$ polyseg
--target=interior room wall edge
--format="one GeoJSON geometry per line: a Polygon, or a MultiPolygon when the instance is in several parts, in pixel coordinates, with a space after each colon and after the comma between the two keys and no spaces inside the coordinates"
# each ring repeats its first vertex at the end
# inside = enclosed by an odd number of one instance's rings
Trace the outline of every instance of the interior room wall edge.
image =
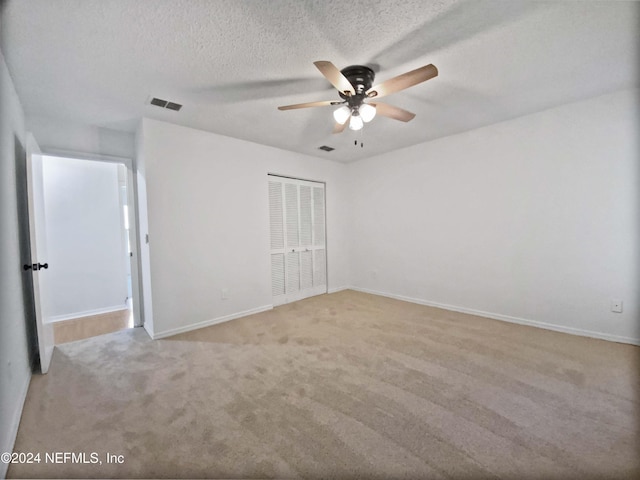
{"type": "MultiPolygon", "coordinates": [[[[16,154],[26,148],[26,135],[23,109],[2,52],[0,51],[0,132],[0,259],[0,341],[0,452],[12,451],[14,445],[18,427],[31,377],[26,326],[27,315],[23,303],[22,272],[16,259],[20,259],[19,221],[17,211],[16,154]]],[[[0,479],[5,477],[8,465],[0,461],[0,479]]]]}
{"type": "Polygon", "coordinates": [[[575,335],[616,342],[640,346],[640,337],[632,337],[608,334],[601,332],[569,327],[561,325],[538,321],[496,313],[483,311],[466,307],[444,304],[425,299],[409,297],[392,293],[351,286],[346,288],[351,290],[394,299],[412,303],[441,309],[456,312],[517,324],[575,335]]]}
{"type": "Polygon", "coordinates": [[[203,328],[222,323],[259,313],[274,309],[273,305],[266,305],[264,306],[258,307],[243,311],[207,320],[192,324],[170,329],[156,333],[154,332],[151,336],[153,340],[157,340],[203,328]]]}
{"type": "Polygon", "coordinates": [[[490,312],[491,317],[633,344],[640,336],[640,281],[637,244],[640,238],[640,206],[637,185],[640,175],[639,108],[640,88],[631,88],[573,103],[348,164],[352,187],[350,235],[351,287],[383,293],[473,312],[490,312]],[[624,301],[623,313],[614,313],[610,308],[615,298],[624,301]]]}
{"type": "MultiPolygon", "coordinates": [[[[7,430],[6,435],[7,440],[5,445],[0,445],[2,452],[12,452],[14,447],[18,432],[23,409],[30,385],[31,375],[30,375],[23,378],[22,386],[18,390],[18,402],[19,408],[15,408],[13,411],[13,416],[7,430]]],[[[6,474],[8,469],[9,463],[0,462],[0,479],[6,478],[6,474]]]]}
{"type": "Polygon", "coordinates": [[[268,200],[268,173],[326,183],[327,221],[328,288],[348,283],[346,251],[346,166],[342,163],[296,153],[165,122],[144,118],[141,136],[148,204],[150,270],[152,283],[154,338],[193,329],[195,325],[206,325],[260,309],[272,303],[270,279],[268,200]],[[227,299],[221,298],[222,289],[230,292],[227,299]]]}

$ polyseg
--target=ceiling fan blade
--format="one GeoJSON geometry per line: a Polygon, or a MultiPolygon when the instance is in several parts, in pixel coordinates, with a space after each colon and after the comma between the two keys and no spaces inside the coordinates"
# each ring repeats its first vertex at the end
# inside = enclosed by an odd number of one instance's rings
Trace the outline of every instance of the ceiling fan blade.
{"type": "Polygon", "coordinates": [[[375,85],[366,92],[369,97],[382,97],[405,89],[428,80],[437,76],[438,72],[437,68],[432,64],[430,64],[395,77],[377,85],[375,85]]]}
{"type": "Polygon", "coordinates": [[[377,114],[401,121],[406,122],[411,120],[415,117],[414,113],[407,111],[398,107],[383,103],[368,103],[376,108],[376,112],[377,114]]]}
{"type": "Polygon", "coordinates": [[[317,61],[313,63],[333,86],[339,91],[345,94],[354,95],[355,93],[351,84],[347,78],[329,61],[317,61]]]}
{"type": "Polygon", "coordinates": [[[334,134],[342,133],[346,128],[349,121],[350,117],[342,124],[341,124],[337,122],[335,123],[334,128],[332,132],[334,134]]]}
{"type": "Polygon", "coordinates": [[[334,104],[340,103],[341,102],[329,101],[319,101],[315,102],[310,102],[298,104],[289,105],[285,106],[279,106],[278,109],[281,110],[287,110],[304,108],[315,107],[328,106],[334,104]]]}

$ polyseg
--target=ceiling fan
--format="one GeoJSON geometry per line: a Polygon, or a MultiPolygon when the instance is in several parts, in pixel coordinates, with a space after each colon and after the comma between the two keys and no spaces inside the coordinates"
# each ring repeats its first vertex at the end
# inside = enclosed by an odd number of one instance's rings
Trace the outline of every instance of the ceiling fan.
{"type": "Polygon", "coordinates": [[[430,64],[397,76],[377,85],[373,85],[375,74],[373,70],[367,66],[355,65],[339,70],[330,61],[317,61],[313,63],[327,79],[338,91],[342,101],[321,101],[282,106],[278,107],[279,110],[284,110],[335,105],[341,105],[333,114],[336,123],[332,133],[341,133],[346,127],[348,122],[350,130],[361,130],[364,124],[370,121],[375,117],[376,113],[387,117],[405,122],[412,120],[415,114],[395,106],[378,102],[372,102],[368,100],[385,96],[408,88],[438,76],[438,70],[434,65],[430,64]]]}

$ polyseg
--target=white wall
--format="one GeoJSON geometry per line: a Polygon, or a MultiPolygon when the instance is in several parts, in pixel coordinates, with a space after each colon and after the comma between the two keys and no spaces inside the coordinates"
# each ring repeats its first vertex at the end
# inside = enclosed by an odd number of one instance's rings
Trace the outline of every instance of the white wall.
{"type": "Polygon", "coordinates": [[[119,190],[118,165],[113,163],[44,156],[43,163],[44,197],[45,202],[49,276],[48,300],[54,319],[64,319],[124,308],[127,295],[127,253],[123,243],[123,213],[119,190]]]}
{"type": "Polygon", "coordinates": [[[138,281],[138,289],[141,299],[140,312],[145,330],[153,338],[155,334],[153,311],[149,245],[146,240],[149,231],[148,220],[148,208],[147,199],[145,149],[144,138],[144,120],[142,120],[137,129],[135,139],[136,154],[135,159],[135,207],[137,214],[137,245],[138,255],[136,264],[139,272],[138,281]]]}
{"type": "MultiPolygon", "coordinates": [[[[0,53],[0,452],[12,451],[24,400],[31,376],[27,344],[26,315],[23,303],[22,284],[22,273],[20,267],[20,249],[18,231],[15,160],[16,156],[16,142],[25,147],[25,133],[23,112],[1,52],[0,53]]],[[[0,463],[0,478],[4,478],[8,464],[0,463]]]]}
{"type": "Polygon", "coordinates": [[[270,278],[268,192],[267,173],[274,173],[311,180],[326,181],[328,277],[329,290],[348,285],[346,249],[346,167],[342,164],[144,118],[141,138],[144,156],[150,242],[151,280],[153,291],[153,322],[156,337],[204,322],[269,307],[272,303],[270,278]],[[220,290],[229,289],[229,300],[222,300],[220,290]]]}
{"type": "Polygon", "coordinates": [[[135,153],[133,134],[96,126],[62,120],[36,116],[30,116],[26,119],[28,130],[32,132],[37,140],[40,147],[44,152],[53,153],[85,153],[93,155],[112,156],[128,158],[133,158],[135,153]]]}
{"type": "Polygon", "coordinates": [[[638,279],[640,217],[638,192],[640,163],[638,106],[640,102],[638,90],[628,90],[568,105],[365,160],[348,166],[353,183],[351,244],[352,282],[357,288],[409,298],[419,302],[442,304],[455,309],[480,312],[508,320],[542,322],[558,329],[624,341],[640,341],[640,283],[638,279]],[[612,313],[609,306],[612,298],[624,300],[624,313],[612,313]]]}

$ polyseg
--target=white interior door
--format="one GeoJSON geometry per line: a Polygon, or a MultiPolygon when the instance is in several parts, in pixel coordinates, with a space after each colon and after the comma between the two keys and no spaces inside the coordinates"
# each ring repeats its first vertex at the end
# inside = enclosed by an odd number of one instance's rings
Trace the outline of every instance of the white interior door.
{"type": "Polygon", "coordinates": [[[272,293],[274,306],[287,303],[327,292],[326,271],[325,204],[325,185],[321,183],[292,179],[269,175],[269,204],[270,208],[272,293]]]}
{"type": "Polygon", "coordinates": [[[31,272],[33,279],[33,288],[38,344],[41,372],[47,373],[52,357],[54,346],[53,326],[49,320],[50,316],[50,304],[48,295],[48,283],[47,272],[49,267],[47,257],[44,200],[43,168],[41,152],[33,136],[29,133],[26,144],[27,191],[28,199],[30,247],[32,263],[31,272]]]}

